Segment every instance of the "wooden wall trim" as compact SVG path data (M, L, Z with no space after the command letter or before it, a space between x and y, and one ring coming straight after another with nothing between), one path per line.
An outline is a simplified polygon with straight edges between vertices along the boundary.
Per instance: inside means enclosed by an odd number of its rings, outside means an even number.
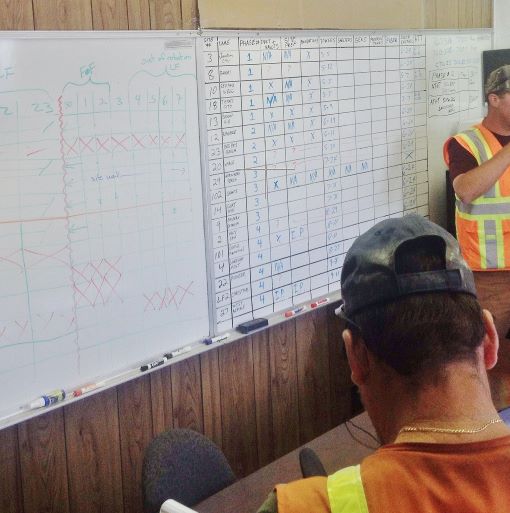
M67 456L67 468L69 483L69 498L73 513L101 513L107 511L111 513L122 513L124 508L123 497L121 455L117 390L113 388L65 407L65 432Z
M130 30L148 30L151 28L150 23L150 15L149 0L126 0L128 23L127 28Z
M92 17L92 9L91 0L33 0L34 18L34 26L36 30L93 30Z
M32 1L30 0L0 0L0 30L34 30L34 19Z
M38 513L43 512L68 513L70 509L69 505L64 420L64 411L60 409L45 415L37 417L21 424L18 431L23 494L24 498L24 513Z
M152 439L153 427L151 412L151 397L150 376L145 376L127 383L117 389L118 399L119 429L121 454L122 478L122 485L124 504L124 513L139 513L143 511L142 482L142 466L145 450Z
M92 10L93 30L120 30L128 27L128 17L126 0L92 0Z
M328 333L323 327L327 325L327 310L323 308L301 317L296 320L296 329L299 335L296 339L296 346L298 381L298 394L300 425L300 443L304 444L324 432L324 426L331 426L331 417L330 406L331 402L330 389Z
M254 394L254 401L256 420L257 443L258 453L258 466L262 467L275 459L273 441L273 428L272 417L270 356L269 343L269 331L264 331L251 336L253 356Z
M271 399L272 408L274 455L277 458L289 452L299 445L299 415L297 377L297 364L295 330L295 321L291 320L274 327L272 331L272 340L270 344Z
M0 430L0 474L2 477L0 480L0 510L4 513L24 513L23 502L23 494L21 480L20 458L18 444L18 428L16 426Z
M204 434L221 448L223 444L221 398L220 378L219 355L217 350L206 352L200 356L202 388L204 427Z

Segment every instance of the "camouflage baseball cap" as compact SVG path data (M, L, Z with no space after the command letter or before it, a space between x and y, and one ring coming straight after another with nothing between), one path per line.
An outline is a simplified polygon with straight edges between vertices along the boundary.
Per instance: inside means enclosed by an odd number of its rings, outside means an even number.
M489 94L493 93L496 94L500 94L506 92L510 92L510 64L508 65L504 65L492 71L489 75L486 82L485 89L485 97L487 98Z

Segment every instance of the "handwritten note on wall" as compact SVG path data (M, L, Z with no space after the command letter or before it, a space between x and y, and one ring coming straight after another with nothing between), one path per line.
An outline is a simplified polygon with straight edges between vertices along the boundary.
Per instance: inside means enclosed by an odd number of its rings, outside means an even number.
M429 173L429 182L430 196L433 200L430 205L430 214L432 219L444 225L446 221L445 164L443 158L443 145L450 136L462 129L481 120L483 113L483 108L481 52L491 48L492 43L491 33L487 31L481 33L448 34L440 33L426 34L426 59L428 102L427 109Z
M450 35L445 34L441 35L429 35L427 39L428 100L428 113L429 117L459 114L464 118L469 118L479 116L482 103L480 91L482 81L480 60L481 46L489 48L491 43L490 34L476 34Z

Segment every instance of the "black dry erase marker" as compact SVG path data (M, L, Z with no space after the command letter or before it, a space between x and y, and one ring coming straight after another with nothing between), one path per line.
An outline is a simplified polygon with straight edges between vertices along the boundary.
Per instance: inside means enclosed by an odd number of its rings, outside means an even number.
M161 365L167 361L169 357L165 356L164 356L160 359L152 362L141 366L139 370L143 372L151 369Z

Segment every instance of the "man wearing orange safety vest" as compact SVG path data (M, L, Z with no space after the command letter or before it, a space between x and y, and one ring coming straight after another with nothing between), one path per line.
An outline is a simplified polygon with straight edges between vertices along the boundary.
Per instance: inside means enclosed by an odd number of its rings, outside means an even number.
M491 401L487 372L497 361L498 337L491 314L481 308L477 300L473 274L461 256L457 241L446 230L415 214L398 219L388 219L377 224L356 240L347 253L341 276L341 289L344 302L336 313L345 320L347 328L342 333L353 381L358 386L363 403L383 446L356 466L345 468L329 476L316 476L276 486L258 513L508 513L510 501L510 428L503 423Z
M489 76L485 90L488 107L488 114L481 123L447 140L444 147L444 157L449 169L457 199L456 204L456 219L457 235L463 256L473 271L510 270L510 146L506 143L510 142L510 65L505 65L492 72Z
M444 146L444 158L449 170L456 197L456 226L457 236L464 258L475 274L475 278L482 305L495 313L496 324L500 338L505 339L510 327L510 300L505 300L510 291L510 143L510 65L498 67L489 75L485 87L485 97L488 107L487 115L481 123L448 139ZM508 351L502 351L502 362L491 376L493 392L498 403L503 406L510 403L510 355Z

